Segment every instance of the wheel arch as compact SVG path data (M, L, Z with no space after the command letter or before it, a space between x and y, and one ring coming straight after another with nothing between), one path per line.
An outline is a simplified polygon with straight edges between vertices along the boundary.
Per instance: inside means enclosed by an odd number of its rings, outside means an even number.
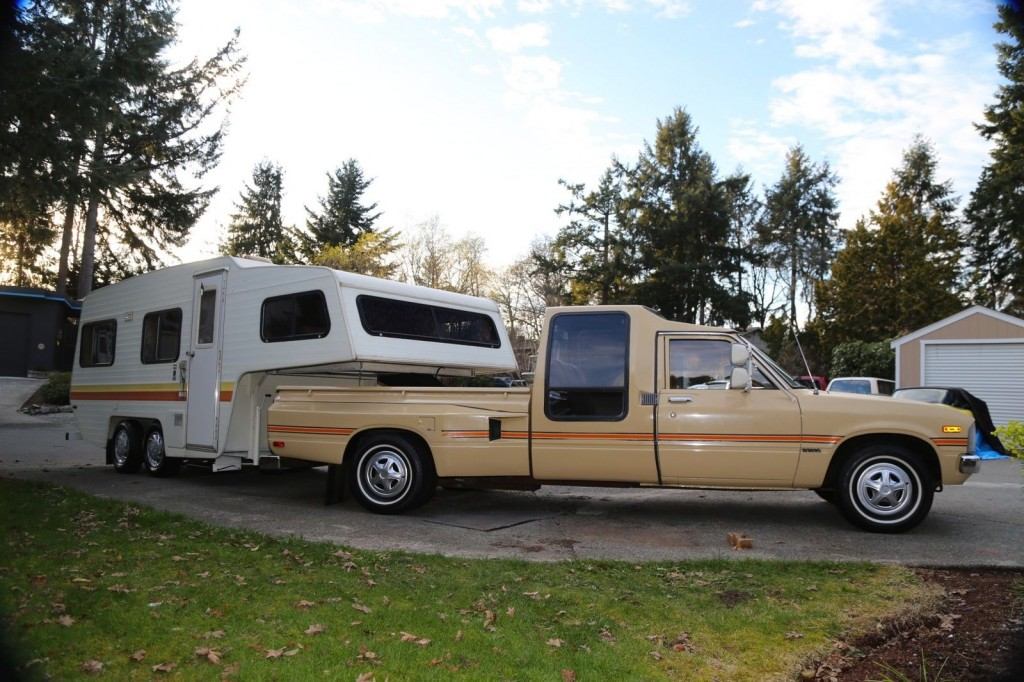
M826 490L833 490L843 465L861 449L871 445L896 443L922 457L936 485L936 490L941 490L942 482L941 470L937 452L931 445L921 438L901 433L870 433L852 437L840 443L830 462L822 487Z
M364 441L371 437L379 435L399 435L407 438L426 455L426 460L432 469L436 470L433 453L427 440L419 433L411 429L395 427L375 427L361 430L357 432L349 439L342 456L341 466L347 469L351 465L352 459L351 455L356 452Z

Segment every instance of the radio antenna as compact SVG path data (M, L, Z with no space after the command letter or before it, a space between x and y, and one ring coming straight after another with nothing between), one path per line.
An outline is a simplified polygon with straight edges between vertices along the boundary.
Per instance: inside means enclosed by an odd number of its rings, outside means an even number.
M809 364L803 351L798 335L795 320L791 328L791 329L795 342L809 378L812 384L814 395L818 395L819 391L818 384L809 367Z

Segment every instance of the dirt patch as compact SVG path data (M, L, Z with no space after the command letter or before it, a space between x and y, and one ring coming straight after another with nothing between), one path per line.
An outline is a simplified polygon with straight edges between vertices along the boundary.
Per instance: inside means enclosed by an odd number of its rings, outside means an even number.
M753 596L749 593L737 590L727 590L716 594L721 603L730 608L747 601L749 601Z
M834 651L823 661L803 673L804 679L835 680L839 682L865 682L869 680L953 680L969 682L1017 681L1024 678L1024 571L991 569L916 569L924 580L941 586L945 593L936 609L910 620L902 620L881 624L877 630L852 642L837 642Z

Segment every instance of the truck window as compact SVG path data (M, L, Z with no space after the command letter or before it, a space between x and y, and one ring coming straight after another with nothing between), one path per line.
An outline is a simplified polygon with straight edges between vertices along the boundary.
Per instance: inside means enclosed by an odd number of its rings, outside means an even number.
M669 348L669 389L728 389L732 367L730 342L724 340L695 339L672 339ZM755 363L753 367L751 384L753 388L766 389L775 389L776 387Z
M177 361L179 355L182 315L182 309L176 308L146 314L143 320L141 352L141 363L146 364L164 363Z
M82 327L79 363L81 367L111 366L114 362L116 335L116 321L111 319L102 321L86 323Z
M261 339L265 342L276 342L325 338L330 330L330 319L324 295L321 290L315 290L265 299L262 305L261 320Z
M621 420L627 413L627 387L629 344L629 317L622 313L593 313L575 314L569 313L554 316L550 324L545 396L545 413L551 420Z
M483 313L364 295L357 296L357 306L363 328L369 335L497 348L501 345L497 330L491 317Z

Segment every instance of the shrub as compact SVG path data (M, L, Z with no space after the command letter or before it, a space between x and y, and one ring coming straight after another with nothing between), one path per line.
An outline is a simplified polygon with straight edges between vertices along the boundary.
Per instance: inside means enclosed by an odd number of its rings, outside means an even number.
M71 372L54 372L49 375L47 382L40 389L39 396L45 404L58 405L65 405L69 403Z
M997 427L996 434L1005 447L1008 452L1012 455L1019 458L1024 458L1024 422L1012 420L1005 425Z
M869 376L890 379L894 378L895 355L888 341L871 342L853 341L835 346L832 353L830 371L832 376Z

